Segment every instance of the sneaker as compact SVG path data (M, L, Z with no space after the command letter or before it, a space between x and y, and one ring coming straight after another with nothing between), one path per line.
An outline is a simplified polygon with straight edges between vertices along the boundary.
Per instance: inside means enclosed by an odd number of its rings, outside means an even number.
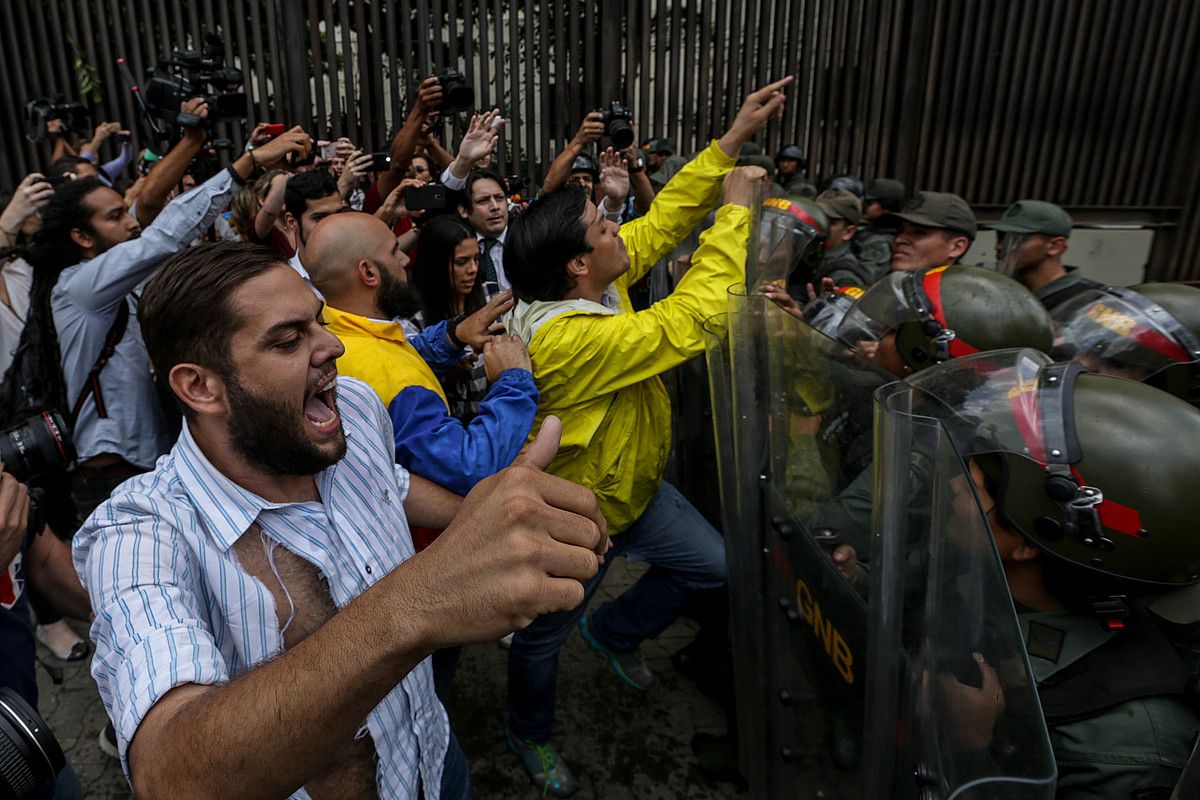
M579 619L578 628L583 638L588 645L608 658L610 664L619 677L629 686L642 691L648 690L653 685L653 674L645 665L640 651L622 652L610 649L593 636L589 628L589 617L584 616Z
M119 759L119 751L114 727L110 722L101 731L97 740L100 750L113 759Z
M578 789L578 783L568 767L549 743L541 744L526 740L517 739L506 726L505 734L506 742L510 750L519 757L533 784L541 793L542 797L566 798L576 793Z

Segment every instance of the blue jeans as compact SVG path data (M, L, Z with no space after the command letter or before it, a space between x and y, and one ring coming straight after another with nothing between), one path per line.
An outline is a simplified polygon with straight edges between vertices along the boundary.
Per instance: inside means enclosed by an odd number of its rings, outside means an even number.
M632 560L644 560L652 566L633 587L596 610L588 622L593 636L611 649L626 652L635 651L642 641L662 633L676 618L692 592L723 586L726 576L725 548L721 536L672 485L664 481L643 514L628 530L612 538L613 546L597 574L585 586L585 600L575 609L543 615L514 636L508 659L508 724L515 738L547 743L555 723L555 699L559 650L585 609L613 559L622 552Z

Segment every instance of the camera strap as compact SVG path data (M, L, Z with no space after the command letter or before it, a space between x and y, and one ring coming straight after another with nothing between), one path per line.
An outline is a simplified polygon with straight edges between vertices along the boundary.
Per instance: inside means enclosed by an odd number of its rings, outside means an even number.
M116 317L107 334L102 352L91 368L77 400L72 408L68 422L73 428L87 398L94 395L98 416L103 419L108 417L99 379L101 373L115 351L117 345L125 333L130 315L128 298L122 298Z

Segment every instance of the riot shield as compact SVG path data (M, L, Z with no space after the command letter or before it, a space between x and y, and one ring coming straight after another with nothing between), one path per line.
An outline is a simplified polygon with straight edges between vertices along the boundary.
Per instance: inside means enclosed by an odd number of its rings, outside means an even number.
M1021 404L1021 390L1046 358L1030 351L1019 351L1025 356L1002 364L979 359L961 372L961 382L941 392L967 413L949 421L939 402L908 383L893 383L876 392L875 500L871 568L872 584L864 749L866 796L902 798L1018 798L1030 800L1053 797L1056 773L1050 743L1004 572L967 465L974 442L997 433L980 407ZM1005 382L988 382L1003 369ZM987 392L999 385L1010 390Z
M728 315L710 322L709 376L720 465L720 481L736 659L739 741L743 768L755 797L775 798L820 791L841 797L858 797L855 771L860 751L867 613L865 580L855 582L842 575L830 554L842 542L868 541L870 521L871 394L891 377L770 302L764 295L740 287L730 291ZM859 492L859 511L833 513L847 491ZM836 525L822 523L825 518L844 520Z

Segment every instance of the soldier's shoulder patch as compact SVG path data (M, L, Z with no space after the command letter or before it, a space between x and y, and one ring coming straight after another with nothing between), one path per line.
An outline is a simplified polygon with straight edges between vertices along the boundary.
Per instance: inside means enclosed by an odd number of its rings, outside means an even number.
M1028 625L1029 631L1027 643L1027 651L1029 655L1057 663L1060 656L1065 638L1065 630L1034 620L1030 620Z

